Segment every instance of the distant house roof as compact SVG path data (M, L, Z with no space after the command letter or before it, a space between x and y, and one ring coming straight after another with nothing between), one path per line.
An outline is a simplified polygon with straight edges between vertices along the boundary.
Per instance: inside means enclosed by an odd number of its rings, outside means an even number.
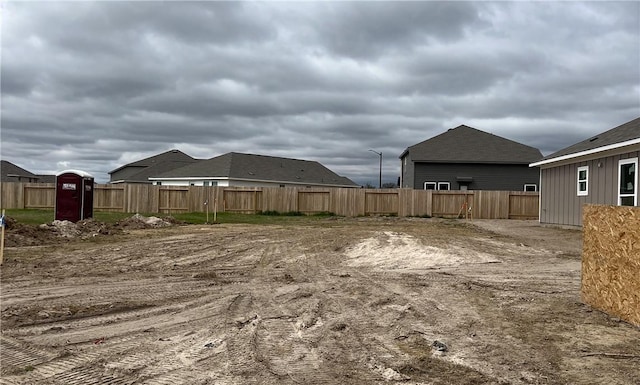
M175 149L150 157L124 165L116 169L109 172L112 183L117 182L143 182L148 183L148 178L152 175L160 174L170 170L182 167L198 161L198 160L176 149ZM126 173L126 177L122 178L117 177L119 172L125 169L131 169Z
M542 154L538 149L464 125L460 125L432 138L407 148L400 157L401 159L410 152L412 161L416 162L449 163L473 163L528 164L542 158Z
M359 186L349 179L338 175L316 161L302 160L278 157L231 152L226 154L206 160L201 161L176 169L152 176L150 180L192 178L224 178L249 181L280 182L303 184L355 187Z
M621 125L558 151L545 157L539 161L531 165L533 166L539 166L580 157L627 146L640 143L640 117Z
M56 175L54 174L37 174L39 184L40 183L56 183Z
M0 166L1 182L25 182L34 182L38 180L38 176L8 161L2 160L0 162Z

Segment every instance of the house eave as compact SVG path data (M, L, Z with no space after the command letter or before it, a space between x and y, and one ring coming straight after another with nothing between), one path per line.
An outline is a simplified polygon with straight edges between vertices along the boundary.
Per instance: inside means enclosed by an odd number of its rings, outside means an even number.
M182 180L186 181L195 180L222 180L246 182L262 183L281 184L308 185L327 187L356 188L360 186L356 185L350 185L331 183L321 183L309 181L290 181L268 180L244 178L216 177L171 177L173 178L150 177L149 180L152 181L165 181L173 180L171 181Z
M157 181L170 180L174 181L179 180L228 180L231 178L225 177L149 177L148 180L153 181Z
M414 163L428 163L451 164L483 164L518 165L520 166L525 165L530 165L530 162L499 161L485 161L463 160L424 160L416 159L411 161Z
M567 163L567 161L576 160L580 158L612 151L618 150L622 150L626 147L628 147L636 145L640 145L640 138L634 139L609 145L595 148L561 156L543 160L536 162L530 164L529 167L535 167L548 166L555 163L561 163L559 162Z

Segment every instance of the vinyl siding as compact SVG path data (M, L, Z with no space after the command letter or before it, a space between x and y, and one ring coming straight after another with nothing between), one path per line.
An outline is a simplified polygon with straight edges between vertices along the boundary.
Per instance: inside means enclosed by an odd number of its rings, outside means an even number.
M403 158L401 158L401 165L402 179L400 187L405 188L415 188L414 185L415 184L414 179L414 169L415 171L414 163L411 159L410 152ZM404 164L406 159L406 165Z
M618 160L640 157L640 151L634 151L618 155L582 161L556 167L545 168L541 170L540 207L540 223L578 226L582 226L582 205L587 204L596 204L617 205L618 201L617 187L618 179ZM588 166L588 196L577 196L577 168L581 166Z
M539 184L539 168L531 168L525 165L486 164L442 163L415 163L413 189L424 189L424 182L449 182L452 190L460 190L460 184L456 177L470 177L474 180L468 185L469 190L490 190L513 191L522 191L525 184Z

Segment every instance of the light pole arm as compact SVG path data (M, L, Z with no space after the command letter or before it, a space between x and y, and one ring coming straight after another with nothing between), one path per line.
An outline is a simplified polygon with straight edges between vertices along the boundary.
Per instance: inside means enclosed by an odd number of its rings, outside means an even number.
M376 150L369 149L369 151L370 151L378 155L379 155L379 189L383 188L382 187L382 166L383 156L382 152L374 151Z

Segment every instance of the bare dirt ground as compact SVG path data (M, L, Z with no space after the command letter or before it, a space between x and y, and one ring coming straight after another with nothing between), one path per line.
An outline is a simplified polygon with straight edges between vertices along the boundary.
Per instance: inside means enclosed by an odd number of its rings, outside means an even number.
M534 221L461 221L432 219L362 218L317 220L294 225L208 225L129 230L105 237L78 239L42 246L7 247L1 273L0 384L516 384L640 384L640 329L583 305L579 299L581 231L541 227Z

